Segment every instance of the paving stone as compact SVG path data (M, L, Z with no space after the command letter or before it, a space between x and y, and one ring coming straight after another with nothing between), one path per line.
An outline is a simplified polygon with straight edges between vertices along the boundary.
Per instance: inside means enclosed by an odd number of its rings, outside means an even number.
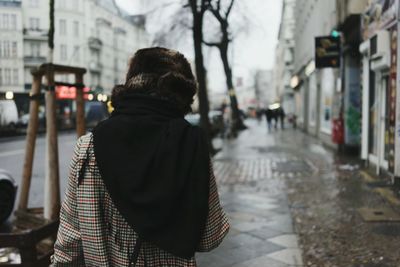
M288 249L281 250L268 254L267 256L283 263L290 265L302 265L302 257L300 249L296 248L286 248Z
M282 232L266 227L262 227L262 228L251 231L250 231L247 233L261 239L266 240L270 238L278 236L283 234Z
M277 236L273 238L268 239L268 241L285 247L288 248L297 248L299 247L298 244L297 236L293 234L285 234L287 235L283 235Z
M273 259L265 255L260 257L259 257L233 265L232 267L289 267L289 265Z
M292 262L297 262L298 258L288 263L279 260L281 255L291 257L294 252L287 247L296 249L293 227L284 178L289 176L296 180L297 175L303 175L308 169L303 160L292 154L275 148L271 135L267 137L265 128L251 128L241 133L237 139L222 141L222 152L215 157L214 163L214 170L219 190L221 202L230 220L231 228L229 233L222 244L216 249L209 253L197 255L198 267L291 267ZM297 173L293 171L288 171L283 167L289 162L293 162L292 169L302 169Z

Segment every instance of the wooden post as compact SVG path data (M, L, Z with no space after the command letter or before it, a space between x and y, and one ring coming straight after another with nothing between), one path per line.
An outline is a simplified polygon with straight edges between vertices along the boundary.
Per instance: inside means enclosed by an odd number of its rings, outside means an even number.
M76 100L76 129L78 138L85 134L86 134L85 115L85 104L83 88L83 74L80 73L75 75L76 85L77 83Z
M47 90L45 95L46 97L46 146L47 150L46 171L44 195L44 218L51 220L58 219L60 208L60 197L59 174L58 144L57 135L57 128L56 105L55 93L54 70L54 66L50 63L46 68L46 72Z
M42 75L35 74L37 75L33 75L33 79L32 88L30 94L31 98L30 102L29 117L29 121L27 131L25 151L25 155L23 168L23 172L20 190L21 190L19 198L19 210L26 210L28 206L29 194L32 172L33 163L35 148L37 134L38 124L39 101L39 97L41 86Z

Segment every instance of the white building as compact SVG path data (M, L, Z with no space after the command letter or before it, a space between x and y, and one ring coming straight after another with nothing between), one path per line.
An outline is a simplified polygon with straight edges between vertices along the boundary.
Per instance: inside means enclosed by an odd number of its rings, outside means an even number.
M83 67L88 70L84 81L91 89L109 93L115 84L123 81L128 61L136 50L148 44L145 28L145 17L140 15L131 16L119 8L113 0L55 0L55 25L53 63ZM10 17L6 26L10 28L6 31L1 30L0 37L0 43L9 42L9 50L14 51L13 42L17 42L17 53L15 58L4 60L1 53L0 69L18 69L18 74L11 74L12 78L18 76L19 83L6 88L17 92L22 92L30 89L32 79L30 71L34 68L47 61L48 55L49 5L49 1L42 0L8 1L0 0L1 9L0 14L7 12ZM70 77L57 77L57 80L73 82ZM4 79L9 80L8 76L3 75ZM12 24L15 19L16 27ZM14 55L13 51L7 53ZM4 91L1 86L0 91Z
M286 113L290 114L294 113L294 94L292 89L290 86L290 80L293 74L294 65L294 49L295 43L294 39L295 23L295 16L296 0L284 0L282 8L281 22L279 30L278 41L275 54L275 66L273 76L274 89L278 98Z
M331 31L337 26L336 1L326 0L317 0L315 1L297 1L296 6L295 25L296 25L294 38L295 40L295 48L294 65L292 85L295 90L295 98L297 122L306 132L319 137L328 144L332 144L331 138L332 130L332 121L335 115L333 109L335 104L334 99L338 74L338 69L331 68L327 68L315 71L315 37L330 35Z
M23 39L22 30L23 26L22 24L21 1L8 1L0 0L0 92L13 91L23 91L23 85L22 79L23 75Z
M255 91L255 97L258 101L259 107L265 107L278 101L278 96L273 86L273 74L272 70L257 70L255 74L255 83L254 87Z

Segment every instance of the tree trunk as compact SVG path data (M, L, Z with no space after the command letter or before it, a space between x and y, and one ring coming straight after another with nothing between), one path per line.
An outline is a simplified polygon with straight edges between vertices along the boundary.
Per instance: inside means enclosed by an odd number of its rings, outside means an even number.
M196 10L192 8L193 20L193 37L195 57L195 61L196 75L199 87L198 90L199 105L200 121L200 125L205 132L208 138L208 143L210 151L213 155L215 152L212 143L211 129L208 115L209 111L209 105L207 89L206 84L206 73L204 65L203 53L202 49L203 35L202 26L203 28L203 13ZM189 0L189 2L194 1L196 2L196 0Z
M49 63L53 63L54 45L54 34L55 30L54 21L54 0L50 0L49 3L49 16L50 22L48 36L48 49L49 47L47 61Z
M223 41L223 42L219 48L222 63L223 63L224 70L226 78L226 83L230 99L230 103L232 112L232 127L233 133L235 133L239 130L242 130L247 128L244 124L239 111L237 99L233 83L232 71L230 65L229 66L228 53L228 45L229 41L227 39Z

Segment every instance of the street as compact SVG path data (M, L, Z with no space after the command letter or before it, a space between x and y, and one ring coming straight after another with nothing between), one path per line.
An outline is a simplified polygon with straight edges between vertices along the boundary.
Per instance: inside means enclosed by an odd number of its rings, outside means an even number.
M213 143L222 149L214 158L214 168L222 204L230 219L231 229L228 235L220 247L209 253L199 253L197 257L200 267L234 267L343 266L356 266L397 267L400 260L400 207L389 201L377 193L377 183L363 180L362 168L356 158L341 156L324 147L320 141L293 129L278 130L268 133L264 121L246 120L248 129L240 133L237 139L218 139ZM19 184L25 145L23 138L10 138L0 141L0 167L10 171ZM37 142L34 172L29 203L31 207L42 206L43 202L44 161L45 137L40 137ZM61 185L62 195L65 189L69 162L75 141L75 133L64 133L59 136ZM360 210L374 208L386 212L390 211L394 214L390 219L384 217L379 220L367 220Z
M19 186L21 182L25 147L25 139L22 137L8 137L6 138L0 139L0 168L10 172ZM39 207L43 206L43 197L45 170L45 136L42 135L38 137L36 144L31 186L29 202L29 207ZM71 159L74 147L76 136L75 132L68 133L61 133L58 138L59 150L60 178L61 192L64 193L67 180L68 168L70 159Z

